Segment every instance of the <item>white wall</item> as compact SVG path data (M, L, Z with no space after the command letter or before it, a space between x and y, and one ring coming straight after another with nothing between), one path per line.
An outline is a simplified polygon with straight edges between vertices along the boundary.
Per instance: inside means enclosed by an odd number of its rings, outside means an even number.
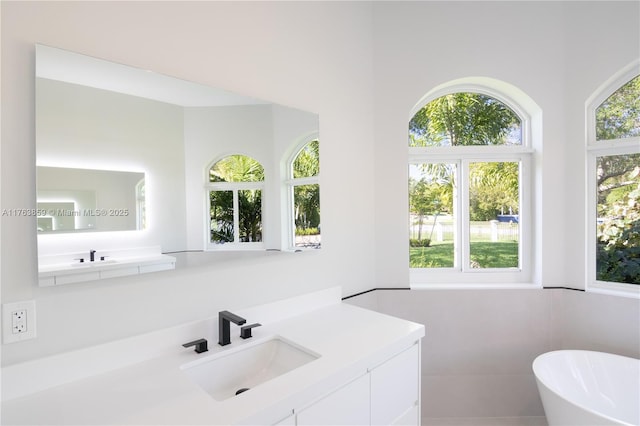
M499 417L544 416L531 368L534 357L553 348L552 335L551 292L538 290L463 290L413 291L381 291L378 302L382 312L425 324L426 331L422 354L422 416L428 418L459 417Z
M552 173L560 168L564 154L562 145L552 142L562 136L562 122L546 122L546 118L562 115L553 93L562 92L561 82L563 75L555 75L556 68L548 65L561 62L563 51L556 41L562 38L561 5L553 3L499 2L457 2L453 4L422 2L399 4L381 3L374 6L375 51L374 72L376 96L375 115L386 119L376 119L376 165L391 171L386 176L376 175L376 189L386 195L376 197L377 225L379 229L377 258L386 262L376 262L378 280L382 286L397 286L400 279L405 285L408 281L408 259L407 250L391 252L388 248L407 241L407 216L408 196L406 191L393 191L407 182L407 124L413 108L427 92L437 86L452 80L470 77L487 77L503 81L523 91L544 110L544 140L549 142L549 153L544 145L544 168ZM543 202L552 202L562 209L562 195L550 190ZM545 282L562 281L562 277L554 276L552 267L547 263ZM557 231L557 224L550 224L544 231L552 235Z
M570 291L554 290L556 295L554 301L554 333L560 349L580 349L607 352L640 359L640 303L637 299L598 294L578 291Z
M567 285L577 288L584 288L586 278L585 251L586 244L585 201L586 186L585 121L586 100L620 70L640 58L640 2L619 2L569 3L565 9L565 18L570 29L565 36L566 50L564 63L565 75L565 111L566 129L564 142L566 150L572 154L567 156L563 177L567 209L565 213L564 230L563 234L567 242L564 255L564 265L571 265L565 268Z
M640 51L639 6L636 2L374 2L374 42L375 138L376 280L379 287L408 285L407 223L408 193L398 189L407 187L407 124L413 107L431 89L450 80L468 77L489 77L503 81L524 91L543 110L542 143L537 147L538 195L535 204L537 248L535 247L538 282L545 286L573 286L583 289L585 262L584 194L585 188L584 161L584 102L597 87L614 73L638 57Z
M459 417L513 417L544 416L532 369L532 362L539 354L558 349L578 349L602 351L640 358L640 303L635 299L586 293L567 289L533 290L513 290L379 290L348 299L348 303L424 324L426 329L422 350L422 415L424 419Z
M212 265L183 266L169 272L53 288L37 288L35 219L18 217L2 217L2 302L36 298L38 313L38 339L3 346L3 363L9 364L160 328L211 315L222 309L234 309L341 284L346 295L369 288L373 282L373 214L345 215L346 211L371 212L373 208L372 95L372 24L370 3L287 2L2 2L2 208L35 207L34 88L34 43L41 43L253 96L319 114L323 170L337 170L322 177L323 249L311 253L232 256L221 253Z
M538 282L544 286L584 288L585 274L585 116L585 101L600 84L640 55L640 5L635 2L382 2L374 4L374 39L376 242L376 282L378 287L404 287L408 286L407 209L407 180L407 125L412 108L430 89L454 79L468 77L488 77L501 80L523 90L543 111L542 143L536 156L540 174L536 204ZM426 330L423 354L423 414L424 418L538 416L544 415L530 366L535 356L548 350L566 348L597 349L640 358L639 300L564 290L440 290L431 291L377 291L348 301L425 324Z

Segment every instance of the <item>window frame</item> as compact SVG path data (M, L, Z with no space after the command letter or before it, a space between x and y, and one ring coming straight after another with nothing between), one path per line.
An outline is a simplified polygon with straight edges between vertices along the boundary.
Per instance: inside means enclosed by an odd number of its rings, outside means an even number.
M142 230L146 229L146 175L137 183L135 187L136 207L136 222L137 230Z
M243 242L239 241L239 203L238 192L242 190L258 190L262 191L261 204L261 209L262 223L264 227L265 184L266 176L263 181L247 182L209 182L209 173L212 167L220 161L233 155L242 155L253 159L257 161L254 157L241 153L235 153L222 156L209 163L205 170L205 177L204 194L206 201L205 220L206 224L205 247L207 251L216 251L261 250L265 250L264 235L264 228L262 241L258 242ZM211 219L210 215L211 207L210 191L232 191L233 195L233 199L234 241L225 243L215 243L211 241Z
M531 124L532 118L521 106L508 97L496 90L481 85L464 83L451 85L434 91L422 99L411 112L408 121L421 109L430 102L444 95L461 92L476 93L492 97L511 109L521 121L522 145L498 146L408 147L408 165L439 162L454 162L463 166L457 168L458 185L457 194L454 198L458 212L456 247L459 243L461 248L457 247L454 256L461 256L456 268L408 268L411 288L450 288L461 287L465 288L510 287L530 287L533 280L533 223L533 174L534 152L532 145ZM511 268L470 268L468 263L470 249L469 242L469 203L468 164L474 162L495 162L516 162L520 164L519 205L519 268L515 270ZM407 210L407 225L410 221L410 212Z
M640 60L637 60L621 70L601 86L597 90L586 102L586 198L586 215L585 224L586 246L585 255L586 275L585 290L589 292L609 294L628 297L640 298L640 285L635 284L601 281L596 279L597 261L597 230L595 225L597 221L597 184L596 180L597 166L597 159L601 157L630 154L640 154L640 137L634 137L605 140L596 140L596 112L599 106L626 83L640 74Z
M294 178L293 173L293 164L303 149L312 142L317 140L320 145L318 134L319 133L315 132L306 136L298 142L286 162L286 176L284 183L286 190L286 217L285 236L287 243L288 250L295 251L307 251L316 250L321 247L296 247L296 236L295 231L296 227L295 222L295 211L294 188L297 186L317 184L320 188L320 172L314 176L298 178Z

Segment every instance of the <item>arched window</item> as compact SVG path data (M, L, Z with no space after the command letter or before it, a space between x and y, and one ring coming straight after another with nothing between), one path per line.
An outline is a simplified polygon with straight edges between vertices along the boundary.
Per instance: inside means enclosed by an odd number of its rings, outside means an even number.
M231 155L215 162L208 170L207 195L208 219L209 226L208 233L208 245L209 249L224 248L262 248L262 193L264 185L264 170L261 164L253 158L243 155Z
M495 98L481 93L465 92L457 92L441 96L429 102L417 111L410 121L409 126L409 145L413 147L433 147L522 145L522 130L521 119L511 108Z
M596 141L611 140L640 137L640 75L638 75L628 81L620 87L614 92L597 107L595 111L595 121Z
M587 234L588 238L587 263L587 289L640 296L640 79L638 62L620 73L604 86L588 101L587 112L588 131L587 136L588 205L587 212Z
M318 139L314 139L309 142L304 143L302 147L296 151L289 165L289 178L287 182L289 187L290 209L290 246L294 248L320 248L321 244L320 205L320 196L319 175L320 171L319 144Z
M412 285L430 283L500 283L531 282L531 259L530 166L532 154L529 131L529 116L516 104L500 94L486 88L465 85L463 90L454 86L426 97L416 109L409 121L409 239L410 273Z

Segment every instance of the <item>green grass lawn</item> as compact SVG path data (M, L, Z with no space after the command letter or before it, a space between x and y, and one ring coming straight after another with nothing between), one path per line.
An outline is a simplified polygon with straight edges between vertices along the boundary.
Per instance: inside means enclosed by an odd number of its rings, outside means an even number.
M507 241L509 242L471 242L470 250L471 260L477 262L481 268L518 268L518 242ZM452 242L445 242L443 243L435 243L428 247L424 247L410 248L410 268L453 267L454 248Z

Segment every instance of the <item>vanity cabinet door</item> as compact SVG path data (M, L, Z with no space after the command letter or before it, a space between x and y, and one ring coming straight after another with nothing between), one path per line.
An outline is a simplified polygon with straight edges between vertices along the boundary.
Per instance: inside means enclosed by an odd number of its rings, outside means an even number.
M397 355L370 371L371 381L371 425L419 425L420 365L420 344L416 343L412 347Z
M366 374L342 387L321 399L310 406L300 411L297 415L297 425L370 425L370 385L369 374Z

